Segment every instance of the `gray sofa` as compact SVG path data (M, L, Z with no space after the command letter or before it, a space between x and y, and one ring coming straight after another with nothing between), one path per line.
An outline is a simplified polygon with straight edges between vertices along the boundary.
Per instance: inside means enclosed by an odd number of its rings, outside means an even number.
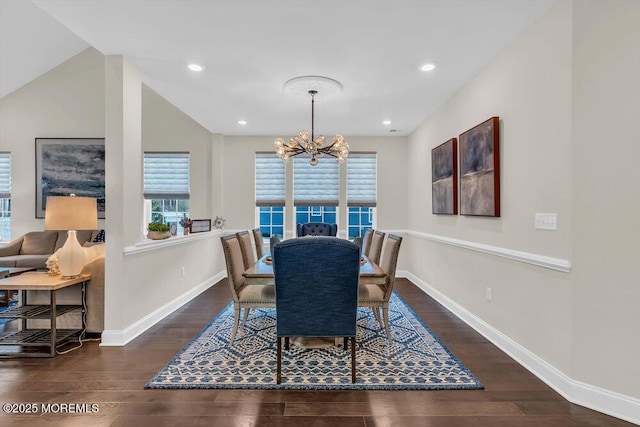
M42 231L40 232L30 232L0 248L0 267L31 267L46 269L46 260L66 242L67 231ZM104 247L95 247L90 249L103 249L99 251L93 250L94 254L93 258L88 260L82 272L90 274L91 278L87 285L86 299L87 307L87 333L100 334L104 329L104 286L105 268ZM81 297L80 289L77 285L57 291L56 298L58 304L77 304ZM79 328L81 323L80 314L76 312L64 314L58 318L58 328ZM46 304L49 300L49 293L45 291L29 291L27 297L30 304ZM92 242L98 234L98 230L93 231L77 231L77 236L81 245L86 246L86 242ZM49 320L29 320L29 328L46 328Z
M14 240L3 246L0 246L0 267L33 267L41 269L46 269L46 262L49 257L66 242L67 235L67 231L39 231L27 233L23 236ZM94 238L98 235L98 230L77 231L78 240L82 246L87 242L92 242Z

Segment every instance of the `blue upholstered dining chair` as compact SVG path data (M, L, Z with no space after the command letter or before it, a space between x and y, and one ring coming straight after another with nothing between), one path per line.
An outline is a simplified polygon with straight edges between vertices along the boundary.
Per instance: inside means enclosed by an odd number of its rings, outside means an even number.
M275 245L272 252L273 261L276 299L277 371L277 383L281 383L282 340L285 339L285 350L288 346L290 337L343 337L346 351L348 338L351 343L352 382L355 383L355 345L360 254L359 247L350 241L333 237L310 237L286 240Z
M323 223L306 223L300 224L300 222L297 226L297 237L301 237L309 235L316 236L337 236L337 224Z

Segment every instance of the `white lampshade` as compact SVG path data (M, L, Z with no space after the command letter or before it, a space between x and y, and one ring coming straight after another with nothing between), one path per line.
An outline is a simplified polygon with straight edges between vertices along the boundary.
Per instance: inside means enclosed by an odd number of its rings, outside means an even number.
M49 196L46 201L45 218L45 230L68 230L68 235L65 244L57 251L58 265L61 274L66 277L72 277L80 274L86 262L85 252L77 240L76 230L92 230L97 229L97 204L95 198L83 197L78 197L73 196Z
M88 197L68 196L49 196L46 200L45 219L44 230L92 230L97 229L97 203L95 198Z

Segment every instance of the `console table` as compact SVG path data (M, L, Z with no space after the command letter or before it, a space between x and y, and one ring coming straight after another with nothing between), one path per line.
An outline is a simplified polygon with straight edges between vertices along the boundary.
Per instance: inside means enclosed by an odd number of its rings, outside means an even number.
M15 357L54 357L57 353L55 348L73 339L82 340L86 329L86 283L90 280L91 276L87 274L72 278L64 278L60 276L51 276L46 272L27 272L20 275L6 278L0 280L0 291L21 291L21 305L15 308L9 309L0 313L0 318L8 318L21 321L21 328L17 330L10 330L5 333L0 333L0 358ZM76 285L82 287L81 301L74 305L56 305L56 292L61 289ZM77 310L81 310L82 324L81 329L57 329L56 324L57 317ZM29 305L27 298L27 291L48 291L50 296L50 303L46 305ZM29 329L27 323L28 319L49 319L49 329ZM19 346L19 351L11 351L11 347ZM47 351L36 351L43 348Z

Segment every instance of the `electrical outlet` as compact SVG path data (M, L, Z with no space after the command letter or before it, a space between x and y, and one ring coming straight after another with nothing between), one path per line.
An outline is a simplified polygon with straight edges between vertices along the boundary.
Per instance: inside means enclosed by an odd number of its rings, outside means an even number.
M182 266L181 269L181 277L183 277L183 279L186 275L186 267Z
M535 213L535 228L542 230L553 230L553 231L557 230L557 213Z
M490 302L491 300L492 302L492 288L490 287L486 287L486 300Z

